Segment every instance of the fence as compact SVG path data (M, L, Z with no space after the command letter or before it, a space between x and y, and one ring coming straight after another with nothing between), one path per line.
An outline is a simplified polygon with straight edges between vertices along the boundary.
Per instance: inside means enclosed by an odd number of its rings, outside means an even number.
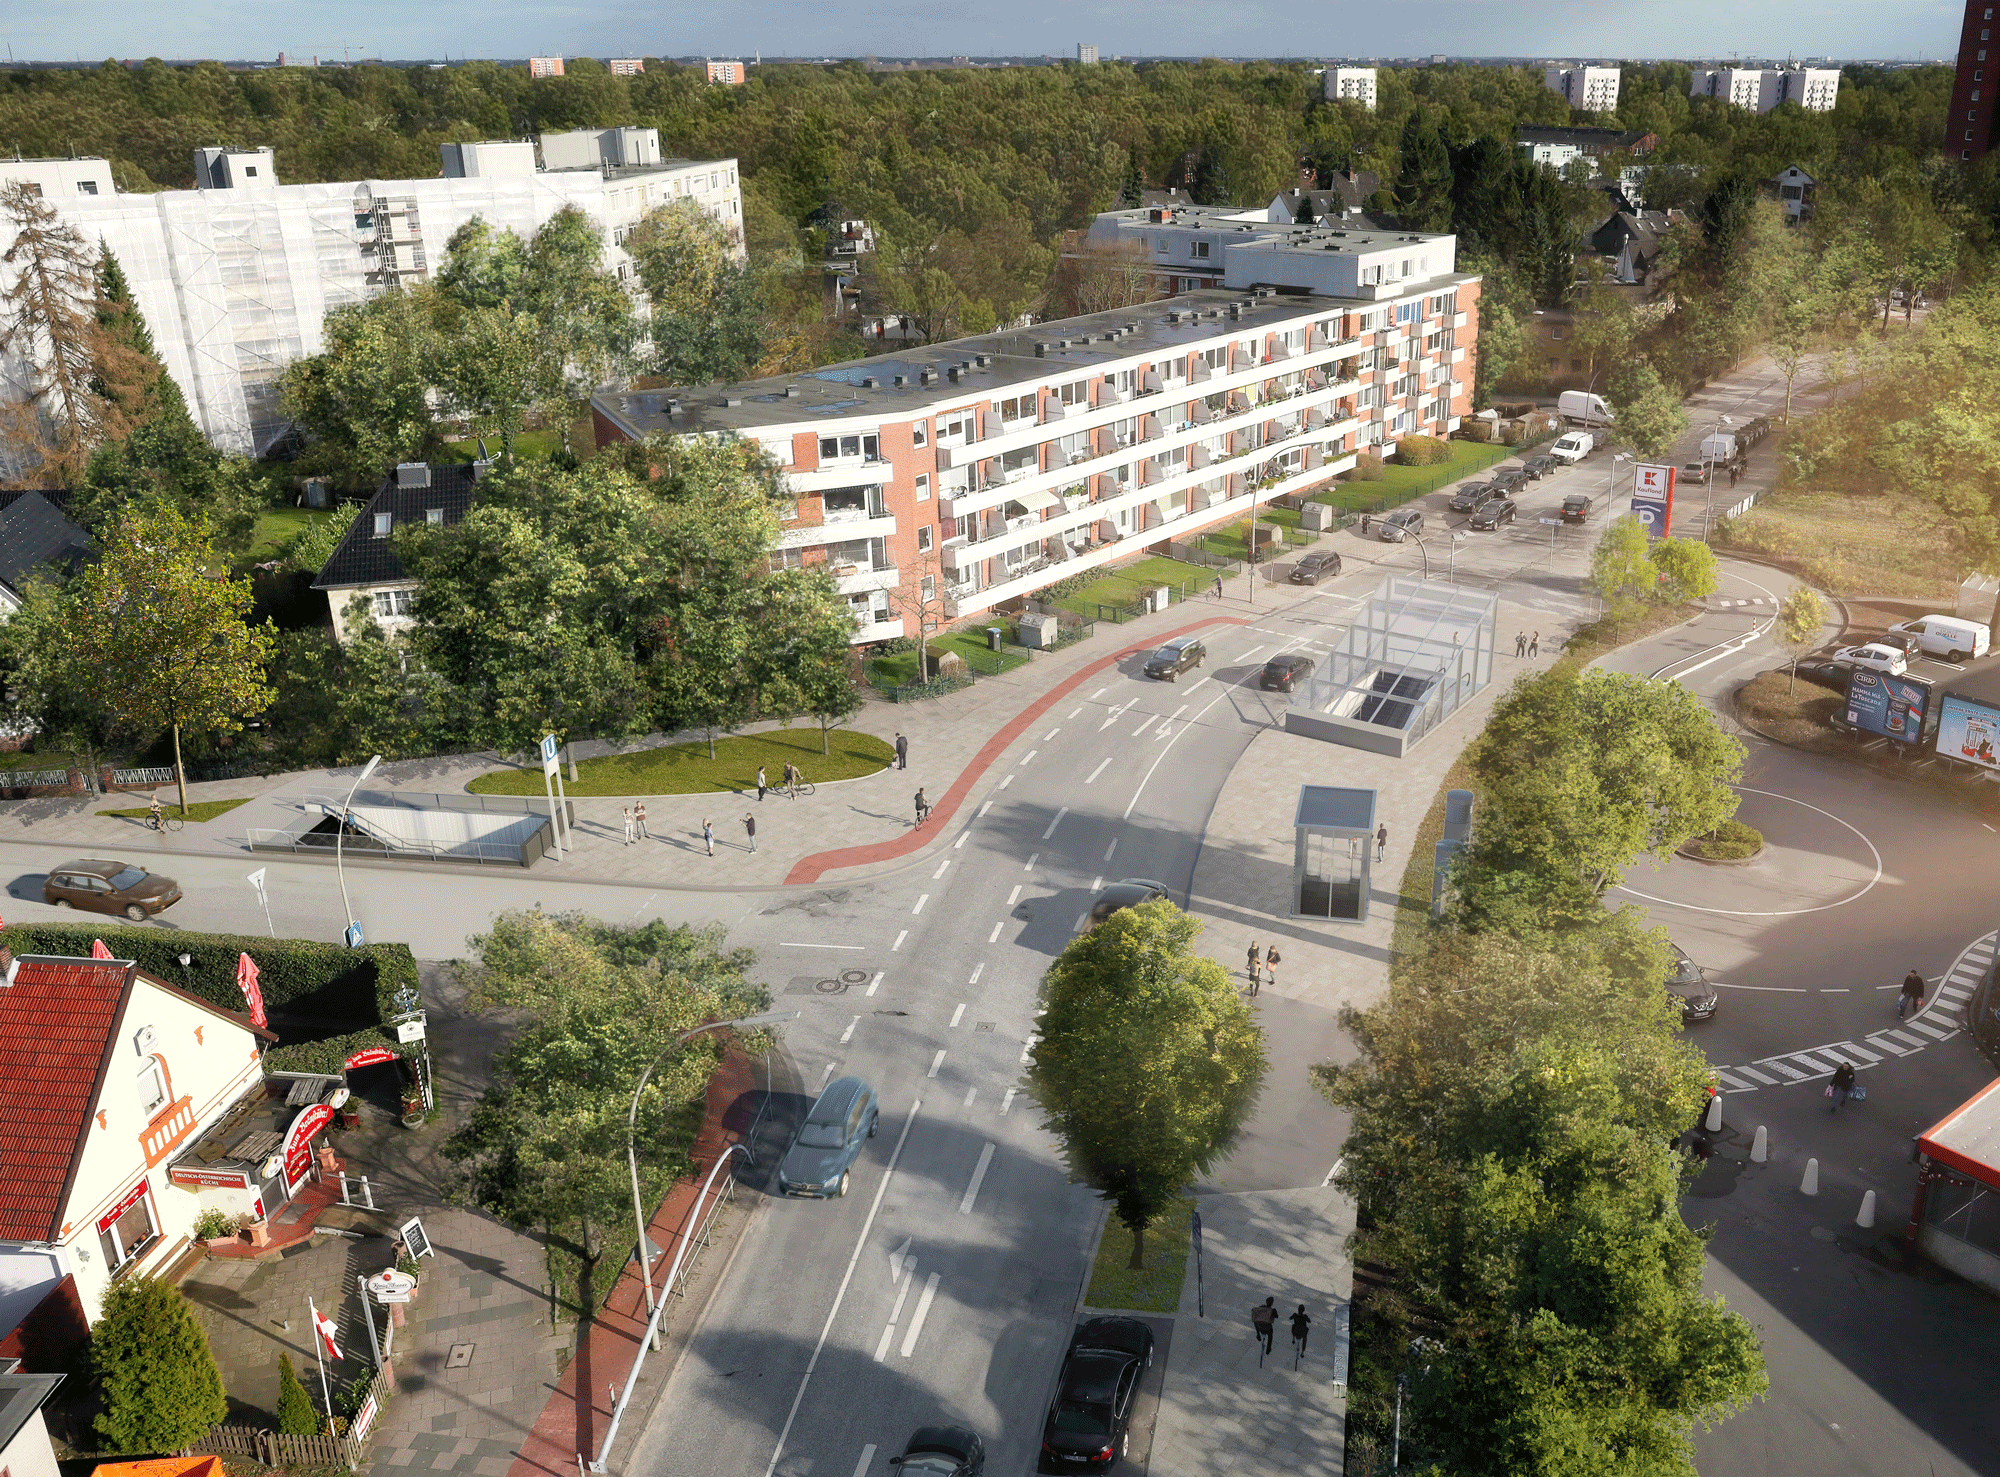
M33 798L52 794L79 795L88 793L84 772L74 769L50 769L37 771L9 770L0 772L0 796L9 799Z
M203 1454L245 1457L273 1467L319 1467L345 1466L357 1471L363 1459L368 1436L379 1417L380 1404L393 1387L392 1377L385 1371L375 1372L364 1395L364 1402L374 1402L369 1427L356 1434L351 1419L342 1434L290 1435L251 1426L218 1426L188 1448L184 1455Z
M171 768L152 767L128 769L106 769L103 781L105 789L124 789L151 788L174 783L174 772Z

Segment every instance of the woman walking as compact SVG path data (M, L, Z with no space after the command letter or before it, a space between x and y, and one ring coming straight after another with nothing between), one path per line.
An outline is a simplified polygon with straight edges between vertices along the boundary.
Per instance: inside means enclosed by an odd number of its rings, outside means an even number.
M711 818L704 818L702 822L702 833L707 855L713 858L714 854L714 832Z
M1281 958L1276 945L1272 944L1268 948L1265 960L1266 974L1265 982L1275 988L1275 978L1276 970Z

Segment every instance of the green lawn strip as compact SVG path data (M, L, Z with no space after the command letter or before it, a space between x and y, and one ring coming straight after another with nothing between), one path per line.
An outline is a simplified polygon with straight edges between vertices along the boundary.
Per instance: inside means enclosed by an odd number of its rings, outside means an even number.
M183 813L177 805L162 797L163 810L168 815L194 822L204 822L222 815L247 802L252 797L192 802ZM101 816L149 820L152 813L149 806L98 811L94 813Z
M1025 664L1030 658L1021 650L1004 650L996 654L989 649L985 625L978 625L967 629L933 634L928 647L935 658L947 651L958 653L980 675L996 675ZM878 685L900 685L919 681L919 651L911 650L871 659L867 665L867 676ZM1003 642L1018 646L1018 632L1012 624L1003 622Z
M1151 556L1107 573L1076 591L1053 599L1051 603L1092 620L1097 619L1098 605L1121 606L1136 602L1141 589L1164 585L1174 590L1174 599L1180 599L1183 584L1189 595L1197 595L1212 584L1216 571L1165 556Z
M1240 561L1248 557L1248 516L1238 522L1203 536L1201 546L1212 556ZM1300 541L1297 537L1301 515L1293 509L1269 506L1258 509L1257 522L1260 529L1279 528L1286 530L1286 545L1265 540L1266 548L1276 552Z
M273 557L285 542L304 529L313 518L327 518L327 512L300 508L267 507L258 512L253 528L250 548L243 557L248 563Z
M0 770L47 771L73 768L70 756L31 752L26 750L0 751Z
M512 439L512 450L517 459L523 461L543 461L562 445L562 433L558 430L529 430L516 432ZM464 440L444 444L435 454L435 460L440 463L452 462L469 464L479 460L478 439L468 438ZM502 453L503 438L497 433L487 433L485 439L489 454L496 458Z
M1129 1269L1133 1237L1114 1214L1107 1221L1084 1300L1090 1307L1148 1312L1172 1313L1178 1310L1191 1238L1190 1217L1197 1205L1193 1197L1185 1197L1146 1228L1142 1270Z
M1350 510L1371 508L1380 503L1398 503L1418 494L1419 490L1434 490L1465 478L1516 454L1532 454L1531 449L1462 440L1448 441L1452 456L1445 462L1426 466L1406 466L1395 463L1385 463L1379 480L1343 480L1313 495L1314 500Z
M580 761L577 780L565 780L565 792L572 798L724 793L754 789L757 768L765 767L768 783L775 787L788 760L796 765L808 780L817 783L864 776L886 768L894 754L890 744L872 735L838 728L827 734L829 752L822 755L820 730L809 722L756 734L718 737L713 761L706 742L698 741ZM542 773L536 769L497 769L475 779L467 788L478 794L537 796L545 794Z

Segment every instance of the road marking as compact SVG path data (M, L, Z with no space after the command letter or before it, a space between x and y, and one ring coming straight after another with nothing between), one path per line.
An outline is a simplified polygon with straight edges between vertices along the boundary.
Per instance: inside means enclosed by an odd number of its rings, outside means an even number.
M1046 840L1050 838L1062 819L1069 813L1069 808L1065 806L1060 808L1044 833L1042 839Z
M1067 716L1065 721L1073 720L1084 711L1083 706L1080 705Z
M1730 984L1717 981L1709 981L1717 988L1727 988L1731 989L1761 992L1790 993L1807 993L1811 992L1805 987L1764 987Z
M1004 927L1004 920L995 924L992 932L989 937L989 943L997 942Z
M933 880L937 880L941 878L950 864L950 858L942 861L933 876Z
M780 942L779 947L835 949L840 950L860 950L865 946L815 943L800 943Z
M1010 892L1006 905L1007 907L1012 908L1017 902L1022 890L1022 885L1016 884Z
M1913 1050L1886 1039L1881 1034L1869 1036L1869 1045L1879 1047L1899 1057L1911 1054Z
M1094 877L1091 886L1091 891L1095 892L1102 888L1104 878L1101 875Z
M967 1092L962 1104L962 1107L968 1108L972 1106L977 1096L977 1086L967 1088Z
M839 1039L842 1044L850 1042L861 1018L858 1014L852 1018L850 1023Z
M1079 933L1083 932L1088 918L1088 913L1080 914L1073 929L1073 933Z
M1040 1038L1038 1033L1031 1035L1024 1043L1021 1061L1026 1064L1031 1058L1033 1050Z
M907 929L900 932L892 946L891 952L898 951L908 935Z
M1823 987L1817 992L1822 993L1851 993L1849 987Z
M914 1269L915 1259L910 1257L906 1265L905 1259L914 1238L906 1236L889 1258L892 1286L898 1284L904 1271Z
M1050 730L1044 737L1043 742L1047 742L1053 739L1060 731L1060 724L1057 727Z
M835 1064L830 1062L825 1065L819 1085L823 1088L834 1070Z
M1039 750L1035 749L1028 752L1017 764L1024 765L1037 756Z
M1138 728L1134 730L1132 736L1136 738L1144 735L1147 729L1160 720L1159 715L1154 715L1147 718Z
M884 977L885 972L877 971L864 995L871 997L875 994Z
M1914 1021L1910 1023L1913 1029L1920 1031L1936 1040L1942 1041L1955 1032L1941 1031L1933 1028L1923 1021Z
M1203 708L1190 723L1177 732L1168 742L1140 782L1122 817L1128 819L1154 773L1170 751L1176 741L1217 703L1222 701L1229 695L1226 689Z
M1171 714L1163 721L1171 722L1180 717L1181 713L1185 712L1190 704L1184 702Z
M853 1477L865 1477L871 1467L877 1447L872 1443L864 1446L861 1455L854 1472ZM878 1360L882 1357L878 1354Z
M1740 786L1731 786L1742 793L1762 795L1794 803L1823 816L1853 832L1869 850L1875 861L1874 874L1866 884L1848 896L1832 903L1797 909L1759 911L1700 907L1646 894L1621 886L1617 889L1644 901L1682 908L1694 912L1746 917L1769 917L1794 916L1831 910L1858 900L1881 882L1885 870L1879 851L1865 833L1857 827L1831 812L1784 794Z
M1990 831L1995 831L1994 827L1985 823L1981 823L1984 827Z
M930 1068L927 1074L927 1078L936 1078L947 1053L946 1049L941 1049L936 1052Z
M1767 1066L1783 1074L1794 1082L1808 1079L1808 1074L1795 1069L1783 1061L1772 1059L1766 1059L1759 1064Z
M1105 862L1111 860L1118 844L1118 839L1114 838L1108 846L1104 858Z
M1017 1093L1018 1089L1010 1087L1005 1092L1000 1112L1000 1116L1006 1116Z
M901 1357L909 1358L921 1333L942 1274L934 1272L928 1275L926 1284L900 1348Z
M892 1322L885 1326L873 1357L875 1362L883 1362L892 1343L896 1330L896 1325ZM861 1472L857 1471L857 1477L860 1477Z
M920 914L924 906L928 899L928 894L922 894L913 907L913 915Z
M1893 1038L1908 1046L1920 1048L1929 1043L1919 1038L1908 1034L1899 1029L1890 1029L1879 1033L1883 1037Z
M970 832L965 830L954 844L954 849L959 849L963 847L969 839Z
M1735 1068L1734 1070L1765 1085L1782 1085L1781 1080L1766 1074L1752 1067L1745 1066Z
M914 1283L914 1271L918 1260L913 1256L903 1262L899 1270L895 1268L897 1257L892 1257L892 1285L896 1284L905 1272L909 1276L901 1281L900 1290L892 1308L891 1314L878 1345L875 1357L876 1362L882 1362L893 1341L899 1318L910 1288ZM905 1248L910 1244L907 1238L904 1243Z
M1108 691L1108 686L1101 687L1090 695L1090 700L1094 700L1102 696L1104 692Z
M981 1185L995 1154L996 1145L988 1141L983 1148L967 1189L958 1208L961 1215L966 1215L971 1212Z
M1024 865L1024 871L1032 871L1039 858L1039 852L1032 854Z
M954 1029L958 1027L967 1007L965 1003L959 1003L955 1009L948 1025L948 1029Z
M1755 1091L1754 1087L1732 1076L1728 1069L1716 1068L1716 1074L1718 1078L1729 1091Z
M1856 1066L1876 1064L1883 1060L1881 1056L1851 1042L1843 1042L1833 1046L1819 1049L1825 1054L1834 1056L1838 1059L1852 1062Z
M975 966L967 984L976 986L983 972L984 965L983 961Z
M1344 1161L1344 1156L1339 1156L1334 1162L1322 1182L1322 1187L1330 1185L1338 1173Z
M1003 777L998 788L1004 791L1011 783L1014 777L1011 772Z
M1111 762L1111 758L1107 757L1096 766L1086 779L1084 783L1089 784L1093 782Z
M990 800L983 804L978 813L976 818L983 818L991 808L994 801Z

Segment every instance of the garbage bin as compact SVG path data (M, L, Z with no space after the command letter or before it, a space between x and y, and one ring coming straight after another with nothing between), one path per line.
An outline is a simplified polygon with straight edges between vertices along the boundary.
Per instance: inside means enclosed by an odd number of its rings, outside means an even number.
M989 650L998 652L1002 649L1003 637L1003 628L995 627L986 628Z

